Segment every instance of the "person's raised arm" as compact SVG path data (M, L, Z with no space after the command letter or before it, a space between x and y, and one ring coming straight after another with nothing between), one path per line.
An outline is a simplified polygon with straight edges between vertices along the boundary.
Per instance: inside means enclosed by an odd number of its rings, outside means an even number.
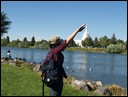
M82 31L85 27L85 24L82 25L76 30L68 37L67 36L66 43L67 44L69 44L71 40L75 37L77 33Z

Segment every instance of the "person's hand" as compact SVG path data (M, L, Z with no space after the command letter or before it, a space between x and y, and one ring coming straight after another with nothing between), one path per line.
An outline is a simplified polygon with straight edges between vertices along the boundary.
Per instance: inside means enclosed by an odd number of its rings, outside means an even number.
M79 32L80 32L84 29L86 24L84 24L80 26L77 30Z

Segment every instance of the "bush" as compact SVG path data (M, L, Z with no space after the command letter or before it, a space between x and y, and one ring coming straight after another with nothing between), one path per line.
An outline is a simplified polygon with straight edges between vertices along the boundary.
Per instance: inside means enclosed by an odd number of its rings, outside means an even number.
M124 51L125 49L126 51L126 46L123 44L111 44L107 46L107 52L110 53L120 53Z
M113 85L107 87L107 89L111 92L111 96L126 96L125 92L124 94L124 89L122 88L118 85L113 84Z

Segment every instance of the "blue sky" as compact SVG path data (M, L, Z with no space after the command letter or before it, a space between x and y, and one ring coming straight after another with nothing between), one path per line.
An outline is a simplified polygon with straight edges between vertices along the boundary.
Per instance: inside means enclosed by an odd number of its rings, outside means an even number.
M36 40L36 41L44 39L49 40L49 38L53 35L58 35L62 38L65 39L81 25L83 24L87 24L88 26L88 31L92 39L96 37L100 38L106 35L109 38L111 38L114 32L117 39L121 39L125 41L127 40L127 2L125 1L2 1L1 4L1 10L5 12L7 15L10 21L13 23L9 26L12 28L8 30L8 34L4 34L4 37L9 36L11 40L15 40L19 38L21 41L25 36L29 40L31 40L32 36L34 36ZM81 39L82 35L84 31L78 33L75 39Z

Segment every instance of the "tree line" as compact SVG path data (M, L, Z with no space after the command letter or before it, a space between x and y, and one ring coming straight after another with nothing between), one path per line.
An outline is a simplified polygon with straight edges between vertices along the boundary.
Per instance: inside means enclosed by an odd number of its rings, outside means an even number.
M116 38L115 34L113 34L111 38L109 38L106 36L99 38L99 40L96 36L94 40L90 37L88 37L84 40L82 42L83 47L88 48L106 48L108 52L119 53L124 51L127 50L127 41L124 42L123 40L119 39ZM20 39L10 41L10 40L9 36L5 37L7 38L1 39L1 46L17 47L20 48L39 48L48 49L49 45L49 41L43 39L40 41L36 41L34 35L31 39L31 41L28 41L26 36L23 40L18 40ZM74 42L76 41L72 40L68 46L71 47L79 47L79 45Z
M114 53L120 53L124 51L127 51L127 41L128 40L124 41L120 39L117 39L114 33L113 33L111 38L108 38L106 35L98 39L99 38L95 37L94 41L90 36L88 37L84 40L82 42L83 47L90 48L90 47L93 48L106 48L107 50L107 52ZM18 40L20 39L10 41L10 39L8 35L6 38L1 39L1 46L8 46L12 47L25 48L42 48L47 49L49 47L49 43L48 41L43 39L39 41L35 41L35 39L34 35L31 39L31 41L28 41L26 36L23 40ZM11 22L12 23L7 16L6 13L2 12L1 13L1 38L6 32L7 34L10 27ZM79 47L79 45L74 42L76 41L72 40L69 45L69 47Z
M117 39L114 33L113 33L111 38L108 38L105 34L105 36L98 39L96 36L94 40L93 41L91 37L87 37L86 39L82 41L82 45L85 47L101 48L106 48L106 51L110 53L120 53L128 51L127 50L127 41L128 40L124 41L120 39Z

